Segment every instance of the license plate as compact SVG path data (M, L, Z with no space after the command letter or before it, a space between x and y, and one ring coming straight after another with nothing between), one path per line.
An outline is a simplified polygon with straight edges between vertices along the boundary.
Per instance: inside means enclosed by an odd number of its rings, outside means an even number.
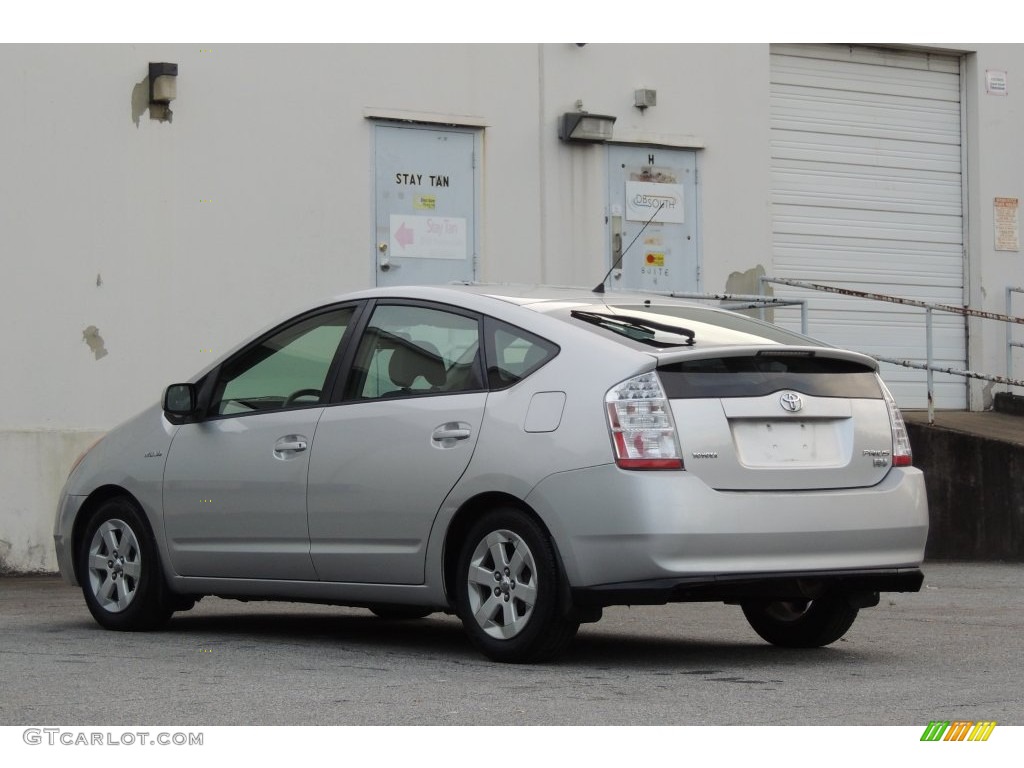
M848 450L843 450L844 444L852 441L842 439L848 419L787 419L783 420L759 419L738 419L729 421L739 461L747 467L810 467L841 466L849 462Z

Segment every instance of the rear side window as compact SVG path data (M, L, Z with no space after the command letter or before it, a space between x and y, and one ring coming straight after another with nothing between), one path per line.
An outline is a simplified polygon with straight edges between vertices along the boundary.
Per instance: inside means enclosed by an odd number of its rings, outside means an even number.
M669 399L755 397L768 395L781 390L790 389L812 396L880 399L882 395L874 369L854 361L823 357L776 354L734 357L718 357L677 362L659 366L658 373Z
M487 366L488 384L491 390L500 390L511 386L535 372L558 354L560 347L547 340L519 328L491 318L486 318L485 331L487 342Z
M375 310L359 344L345 390L345 400L360 400L433 394L447 394L482 389L478 364L479 324L477 318L420 305L378 305Z

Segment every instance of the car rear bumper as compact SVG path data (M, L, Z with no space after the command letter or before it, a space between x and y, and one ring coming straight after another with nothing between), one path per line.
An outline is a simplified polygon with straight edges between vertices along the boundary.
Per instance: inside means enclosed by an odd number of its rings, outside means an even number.
M878 485L866 488L798 491L716 491L688 471L624 471L611 464L554 474L542 481L526 499L552 532L572 588L663 580L715 580L722 576L750 578L816 572L915 569L922 563L928 528L928 511L922 472L914 468L893 468Z
M826 594L838 594L861 599L860 606L875 605L878 592L918 592L923 582L923 574L918 568L850 571L821 571L817 572L728 574L597 585L597 586L572 589L573 604L582 607L600 607L625 604L632 605L706 601L741 602L749 600L800 600L815 599Z

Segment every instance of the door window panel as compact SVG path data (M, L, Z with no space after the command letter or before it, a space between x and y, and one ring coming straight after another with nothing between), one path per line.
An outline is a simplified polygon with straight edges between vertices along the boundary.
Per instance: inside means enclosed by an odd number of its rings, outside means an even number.
M221 415L240 414L312 405L321 401L329 369L354 312L354 308L347 307L301 321L259 343L225 365L221 372L215 394L212 412Z
M479 325L476 319L445 311L419 306L383 305L377 307L362 337L345 390L345 399L364 400L391 397L471 391L482 389L479 359Z

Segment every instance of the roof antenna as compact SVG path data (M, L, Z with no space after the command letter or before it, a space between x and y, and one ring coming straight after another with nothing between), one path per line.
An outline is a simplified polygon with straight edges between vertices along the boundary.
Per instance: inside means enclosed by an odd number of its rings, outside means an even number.
M630 243L625 250L623 250L605 275L600 283L592 289L592 292L599 294L605 294L605 283L611 274L621 263L624 256L665 205L665 201L663 200L653 214L642 227Z

